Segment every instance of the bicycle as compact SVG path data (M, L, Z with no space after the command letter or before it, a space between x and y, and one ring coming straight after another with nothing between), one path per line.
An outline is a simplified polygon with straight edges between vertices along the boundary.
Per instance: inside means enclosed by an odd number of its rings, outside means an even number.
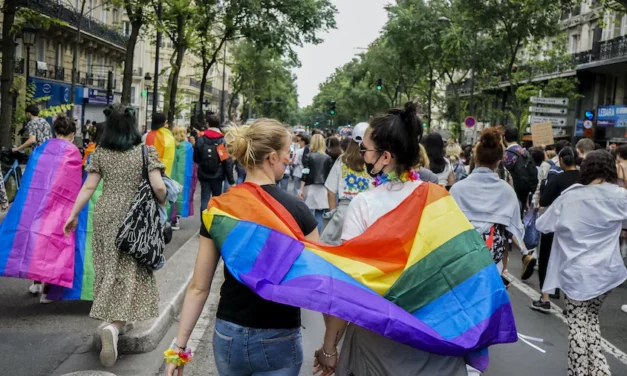
M9 203L13 202L21 185L22 171L21 165L26 163L28 160L28 156L22 152L14 152L3 148L0 152L0 158L3 174L3 180Z

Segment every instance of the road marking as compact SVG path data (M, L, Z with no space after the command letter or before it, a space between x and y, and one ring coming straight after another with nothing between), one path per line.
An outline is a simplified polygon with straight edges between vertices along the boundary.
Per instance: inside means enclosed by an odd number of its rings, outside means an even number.
M514 277L509 272L505 272L505 277L511 281L512 285L529 297L532 301L538 299L539 292L538 292L526 284ZM609 353L622 363L627 365L627 354L609 342L605 338L601 337L601 345L604 352ZM551 301L552 314L554 315L567 325L568 325L566 318L562 313L563 309Z

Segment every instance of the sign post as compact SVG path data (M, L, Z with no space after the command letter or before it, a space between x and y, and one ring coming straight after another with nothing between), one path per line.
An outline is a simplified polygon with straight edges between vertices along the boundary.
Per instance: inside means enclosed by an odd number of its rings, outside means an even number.
M554 143L554 134L565 134L565 130L561 129L554 132L553 127L559 128L568 127L567 121L569 98L548 98L542 97L540 92L540 96L530 98L530 102L537 105L531 105L529 108L530 115L528 121L531 126L531 130L534 146L539 145L550 145ZM537 137L541 141L536 141ZM555 107L547 107L549 106L557 106Z

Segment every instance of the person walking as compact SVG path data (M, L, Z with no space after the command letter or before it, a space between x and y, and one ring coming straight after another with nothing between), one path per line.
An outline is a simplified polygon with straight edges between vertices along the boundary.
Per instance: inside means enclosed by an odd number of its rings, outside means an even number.
M145 144L148 146L154 146L158 153L159 158L165 167L165 172L167 176L171 176L174 162L176 147L176 143L174 137L169 129L169 125L166 116L162 113L157 113L152 116L151 131L146 134L145 139Z
M559 196L571 186L580 181L580 173L576 165L577 156L575 150L569 146L562 149L558 156L560 167L563 172L550 176L548 181L541 194L539 204L541 208L547 208L551 206ZM541 291L546 279L547 270L553 245L554 233L544 233L541 238L538 268L538 273ZM544 313L550 313L551 309L549 298L549 294L543 293L538 301L532 302L531 308ZM556 293L555 298L559 298L559 293Z
M534 192L538 185L538 172L534 162L528 151L518 144L519 135L520 135L518 128L513 127L509 127L504 130L503 141L506 147L502 161L503 165L510 173L512 177L516 194L519 202L521 215L522 216L528 205L530 194ZM532 277L537 260L533 255L533 251L520 249L523 254L522 259L523 267L521 273L521 279L525 280Z
M98 186L100 179L104 181L102 193L95 207L93 226L94 299L89 317L110 323L100 332L102 348L99 361L106 367L114 366L118 355L117 344L119 335L124 333L128 322L139 321L157 317L159 296L156 281L153 272L139 264L134 257L119 250L115 243L120 228L129 210L140 185L144 168L144 150L141 144L141 136L131 109L114 108L107 120L103 136L86 169L88 174L64 228L66 235L75 230L79 214ZM148 168L149 179L152 189L159 204L164 205L166 198L166 187L161 175L166 170L154 146L147 146Z
M345 214L352 199L362 192L368 191L372 183L372 179L366 170L365 163L360 151L360 146L363 141L365 133L368 127L368 123L363 122L356 125L353 130L352 139L345 153L336 160L325 182L325 186L328 192L328 202L332 215L331 219L321 235L321 241L326 244L335 245L341 244L341 236L344 223Z
M310 141L309 136L303 133L298 133L296 136L297 144L298 146L294 153L292 161L294 182L294 195L297 196L301 186L301 181L303 174L303 165L302 161L304 152L309 145Z
M429 169L438 176L439 185L451 187L455 182L455 176L450 161L445 158L445 153L444 142L440 134L436 133L430 133L425 140L425 147L429 160Z
M299 198L303 199L318 221L318 231L322 233L323 219L323 215L329 208L327 189L324 185L332 167L332 158L326 154L326 148L324 139L321 134L317 134L312 137L310 145L310 152L303 157L303 176L299 193Z
M524 228L520 215L520 208L517 201L516 194L512 187L497 174L497 169L503 157L502 133L496 128L486 128L482 132L474 153L475 167L469 176L451 187L450 193L466 216L486 242L500 273L504 271L503 260L506 252L508 239L508 233L512 234L519 247L524 247L523 237Z
M188 140L187 132L187 128L183 127L175 127L172 131L176 144L176 150L174 164L171 178L181 184L182 189L177 198L172 215L171 220L172 230L180 230L180 217L186 218L193 215L193 199L197 181L197 167L193 160L193 147Z
M13 152L17 152L30 147L38 147L53 137L50 124L44 119L39 116L40 109L35 105L29 105L25 111L29 119L29 121L26 126L26 131L28 135L28 139L20 146L12 149Z
M198 177L201 187L201 212L206 209L209 201L212 196L220 196L223 192L223 185L225 180L232 185L235 183L233 173L233 162L226 149L224 135L220 127L220 121L216 115L212 114L207 117L207 123L209 127L196 141L193 156L194 162L198 164Z
M271 302L263 299L242 283L224 267L225 278L221 288L222 292L216 314L217 318L213 338L213 352L218 375L254 376L259 375L298 376L303 360L300 308ZM227 134L227 150L246 170L246 182L241 186L230 190L220 199L226 199L240 190L253 190L277 202L298 226L307 239L316 243L319 239L316 220L304 202L277 187L276 183L284 174L285 162L289 160L291 137L280 122L269 119L259 119L247 127L236 128ZM187 352L188 341L209 295L213 278L221 255L215 240L211 238L206 226L202 224L200 232L200 245L191 282L186 292L177 335L171 350L178 357ZM185 366L167 362L165 376L181 375Z
M462 160L461 161L462 153L463 155L461 146L458 143L454 142L446 145L445 154L446 152L446 158L450 161L455 178L455 181L458 182L466 178L468 175Z
M608 151L591 151L583 161L580 172L580 184L574 184L564 191L536 222L536 228L543 233L555 233L545 281L542 289L542 293L552 293L557 287L565 293L566 318L569 327L568 344L568 375L583 376L612 375L606 359L601 350L601 337L599 319L599 312L604 301L608 294L627 279L627 269L621 257L619 247L619 236L627 218L627 190L615 185L618 179L614 160Z

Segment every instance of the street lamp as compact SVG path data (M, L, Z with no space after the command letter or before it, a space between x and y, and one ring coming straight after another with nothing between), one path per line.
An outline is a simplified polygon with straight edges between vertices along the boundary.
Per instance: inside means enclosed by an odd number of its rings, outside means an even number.
M143 130L147 131L148 113L148 90L150 87L150 83L152 79L150 73L146 73L145 77L144 75L145 85L146 95L145 97L146 105L146 109L145 126L144 124L145 129Z
M28 89L30 74L30 48L34 45L36 37L37 29L30 27L24 27L22 30L22 39L23 43L26 47L26 63L25 61L26 67L25 76L26 86Z

